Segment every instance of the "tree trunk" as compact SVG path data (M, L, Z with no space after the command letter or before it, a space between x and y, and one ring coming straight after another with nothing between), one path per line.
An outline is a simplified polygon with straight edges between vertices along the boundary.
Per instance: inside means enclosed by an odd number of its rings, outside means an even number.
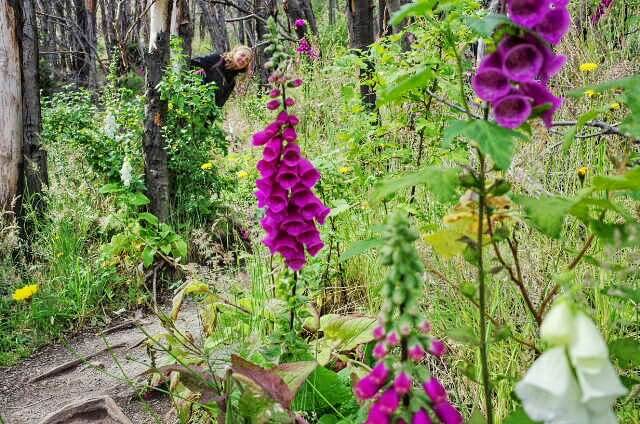
M264 45L257 48L255 64L256 68L256 72L260 78L261 85L266 86L268 85L268 81L269 71L264 68L265 65L269 58L265 51L265 47ZM254 0L254 13L265 20L272 16L276 16L277 5L275 0ZM262 20L256 20L256 45L263 41L265 36L268 32L268 29Z
M169 214L169 184L168 157L164 140L162 134L162 126L165 120L168 102L161 100L157 87L169 62L169 33L173 2L168 0L156 0L150 10L150 28L149 51L145 56L146 72L146 93L147 101L145 121L144 143L145 163L145 176L148 196L151 200L150 210L162 221L166 221Z
M285 9L289 22L289 27L295 31L299 39L305 36L307 29L306 27L298 28L294 26L295 21L299 19L305 20L312 33L317 34L318 32L316 18L310 3L309 0L286 0L285 5Z
M336 0L329 0L329 6L328 4L329 12L329 24L333 27L336 23L336 10L337 6L336 4Z
M179 36L183 41L183 46L184 52L188 57L192 57L193 24L192 26L190 15L188 1L186 0L175 0L175 2L172 20L171 32L172 36Z
M361 80L360 88L362 100L364 105L371 110L375 109L376 95L375 91L370 83L363 81L370 79L374 71L373 64L367 57L370 45L374 42L373 17L373 12L374 8L372 0L347 0L346 12L347 16L350 40L350 47L356 50L361 55L365 57L365 67L359 71Z
M197 0L200 7L209 32L214 50L220 53L228 51L230 47L229 38L225 20L225 12L224 5L218 4L211 4L206 0Z
M19 24L21 17L20 5L17 0L0 0L0 211L13 209L15 197L19 194L20 172L22 161L22 125L21 62Z
M22 201L30 203L31 208L37 212L41 212L44 207L44 203L41 194L44 185L48 185L47 159L46 152L42 147L40 142L41 122L41 116L39 82L39 58L38 31L36 23L36 13L34 0L23 0L22 53L22 90L23 112L23 155L24 159L22 191Z

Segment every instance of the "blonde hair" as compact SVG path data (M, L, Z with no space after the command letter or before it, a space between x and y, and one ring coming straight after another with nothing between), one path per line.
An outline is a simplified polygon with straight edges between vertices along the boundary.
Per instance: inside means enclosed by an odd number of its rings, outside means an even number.
M247 68L250 68L254 58L254 54L253 50L249 47L245 45L239 45L234 47L231 51L223 53L222 55L224 59L227 64L233 61L237 53L244 52L249 56L249 62Z

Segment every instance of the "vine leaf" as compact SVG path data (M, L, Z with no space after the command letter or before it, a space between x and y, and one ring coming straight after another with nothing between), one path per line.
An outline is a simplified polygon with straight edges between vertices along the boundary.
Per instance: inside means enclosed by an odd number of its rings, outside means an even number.
M551 237L556 238L560 236L565 218L573 204L571 200L560 197L546 196L537 198L522 196L516 196L514 200L524 207L524 210L527 217L536 228L543 233Z
M504 170L509 168L514 152L516 139L525 139L524 135L516 131L501 127L494 123L482 120L477 119L473 120L455 120L449 121L449 124L444 133L444 144L449 145L457 136L463 136L476 142L478 147L482 153L491 157L498 169Z

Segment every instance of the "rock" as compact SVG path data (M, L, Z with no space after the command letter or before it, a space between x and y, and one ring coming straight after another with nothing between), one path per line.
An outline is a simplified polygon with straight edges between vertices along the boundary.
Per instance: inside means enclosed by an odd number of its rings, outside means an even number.
M49 415L42 420L39 424L132 424L111 397L107 396L88 398L68 404L58 411Z

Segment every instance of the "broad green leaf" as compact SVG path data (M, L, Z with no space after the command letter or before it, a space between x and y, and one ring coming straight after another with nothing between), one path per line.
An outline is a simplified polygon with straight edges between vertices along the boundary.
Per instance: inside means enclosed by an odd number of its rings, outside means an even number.
M183 259L187 257L188 249L187 243L181 238L180 238L172 242L173 246L172 251L174 257L177 258L183 258Z
M466 247L464 242L459 241L462 235L458 232L453 230L446 229L441 231L424 236L425 241L434 248L437 253L445 258L449 258L463 253Z
M137 206L142 206L146 205L150 203L150 201L148 197L141 193L137 192L138 193L132 193L127 196L127 202L132 205Z
M138 214L138 219L146 222L150 224L151 225L158 225L159 221L157 217L154 215L150 213L146 212L143 212Z
M417 16L425 16L433 10L434 6L438 3L437 0L418 0L418 1L409 3L403 6L392 16L390 21L391 25L398 25L408 17Z
M590 228L598 237L602 241L607 244L622 247L635 246L640 244L640 224L636 223L606 223L599 220L592 220L590 223Z
M333 206L331 209L330 216L333 217L337 216L342 213L350 209L350 208L354 206L349 204L343 199L339 199L333 202Z
M335 314L328 314L320 317L320 328L325 336L310 342L311 350L316 356L317 361L322 365L326 365L330 360L332 352L347 352L353 350L359 345L368 343L374 340L373 331L377 321L373 318L357 316L346 316Z
M468 422L468 424L486 424L486 419L482 412L478 409L474 408Z
M575 97L584 97L586 90L592 90L599 93L610 90L615 89L632 89L640 84L640 76L635 76L616 80L612 80L604 82L599 84L586 86L570 91L566 96Z
M150 246L146 246L142 253L142 255L143 263L145 267L149 267L153 263L156 252L156 251L157 250Z
M408 187L423 185L428 190L434 194L439 201L446 202L455 199L456 189L459 185L459 181L458 170L451 168L447 169L434 167L427 167L420 171L413 173L390 178L385 180L377 186L371 196L371 203L378 203L388 196Z
M476 346L480 344L479 337L475 333L474 329L470 327L458 327L460 328L447 329L447 336L452 339L456 341L464 344Z
M627 337L615 340L609 343L609 349L611 356L615 358L619 366L623 369L631 369L640 367L640 340L634 337Z
M555 197L547 196L536 198L521 196L515 196L515 201L523 206L527 217L530 221L538 230L547 235L554 238L558 238L562 230L565 217L568 213L572 205L570 200L560 197Z
M523 408L520 407L514 411L505 419L504 424L535 424L539 422L534 421L529 418Z
M402 75L390 84L390 87L380 93L380 104L391 102L400 99L405 94L417 88L421 88L426 86L432 81L435 76L434 71L429 67L422 66L415 73Z
M317 361L304 361L299 362L280 364L272 370L286 383L290 390L294 395L297 394L303 384L309 375L315 370L318 365Z
M612 191L623 190L627 190L636 191L640 190L640 166L629 171L623 175L615 176L595 176L592 180L592 184L595 189Z
M103 194L120 193L124 191L123 187L118 183L110 183L103 186L99 189L99 193Z
M602 289L602 292L606 295L611 297L615 297L625 299L630 301L637 305L640 305L640 289L634 289L629 287L617 286L613 286Z
M343 262L360 255L368 251L382 246L385 242L381 239L370 239L368 240L363 240L354 242L340 257L340 262Z
M468 25L479 34L486 37L490 37L500 25L513 25L512 21L504 15L495 14L491 14L483 17L467 17L465 20Z
M482 120L477 119L466 121L456 120L450 121L448 126L444 134L444 143L449 144L456 136L463 136L474 141L482 153L491 157L498 169L506 169L510 166L515 147L515 143L516 139L525 139L524 135L516 131L501 127L494 123Z
M343 405L348 402L352 401L354 396L350 388L344 382L337 373L324 367L317 367L314 371L307 379L294 400L293 409L298 410L312 411L319 413L326 409L328 412Z

